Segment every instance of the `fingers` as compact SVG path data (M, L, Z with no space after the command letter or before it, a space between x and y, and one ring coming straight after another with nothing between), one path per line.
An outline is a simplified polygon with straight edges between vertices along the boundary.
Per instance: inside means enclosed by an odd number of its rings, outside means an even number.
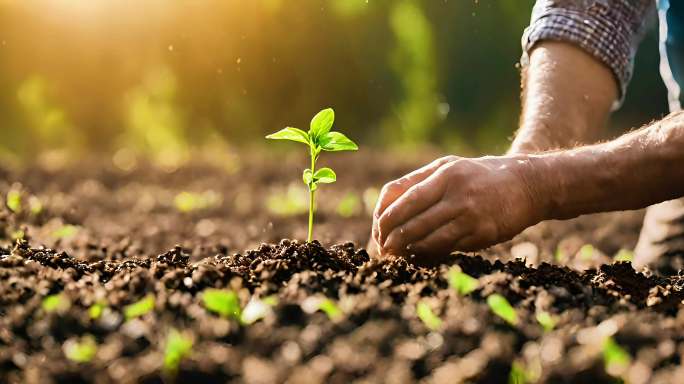
M442 256L451 253L458 245L460 241L465 240L472 241L471 237L474 233L473 223L468 223L469 220L463 216L448 222L434 231L424 238L416 242L409 245L409 252L421 257L427 257Z
M410 188L416 184L421 182L430 176L443 165L449 162L457 160L457 156L448 156L436 160L427 165L416 170L392 182L386 184L381 191L373 214L374 218L379 218L388 206L392 204L395 200Z
M388 253L401 254L406 253L406 247L410 244L427 236L436 229L440 228L446 223L456 217L455 213L448 203L440 201L423 212L412 218L407 222L392 229L382 247L383 251Z
M435 172L423 181L411 187L388 207L377 220L376 229L376 239L381 246L384 246L388 236L393 229L403 224L426 210L439 201L442 197L446 188L447 181L443 174L439 172Z

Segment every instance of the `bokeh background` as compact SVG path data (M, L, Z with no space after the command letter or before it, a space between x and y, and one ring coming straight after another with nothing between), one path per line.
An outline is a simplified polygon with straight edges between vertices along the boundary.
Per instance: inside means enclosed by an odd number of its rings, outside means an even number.
M0 0L0 160L17 163L57 154L76 158L93 153L111 156L124 167L129 160L141 155L171 167L192 157L196 149L240 148L264 145L263 135L287 125L306 127L310 117L322 107L333 106L337 113L337 126L368 148L398 147L412 149L426 144L447 152L469 155L502 153L506 148L517 125L519 110L519 77L520 37L529 20L532 0L179 0ZM626 103L614 117L606 138L666 114L666 93L658 75L657 36L653 27L637 57L635 74Z

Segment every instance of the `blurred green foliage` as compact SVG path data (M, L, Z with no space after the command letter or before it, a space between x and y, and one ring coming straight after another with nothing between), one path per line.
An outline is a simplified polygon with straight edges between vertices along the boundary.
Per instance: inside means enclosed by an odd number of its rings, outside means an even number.
M195 148L257 142L266 133L284 127L289 122L307 121L312 113L329 104L341 115L339 127L364 144L413 146L428 142L458 154L503 153L517 125L519 110L519 77L520 37L528 22L533 0L424 1L420 0L248 0L191 2L92 0L87 2L40 0L28 2L3 2L0 13L0 159L31 159L49 150L78 155L88 152L117 153L130 164L141 154L170 169L187 159ZM658 78L656 37L653 30L642 46L625 107L617 114L608 137L662 115L666 109L665 90Z

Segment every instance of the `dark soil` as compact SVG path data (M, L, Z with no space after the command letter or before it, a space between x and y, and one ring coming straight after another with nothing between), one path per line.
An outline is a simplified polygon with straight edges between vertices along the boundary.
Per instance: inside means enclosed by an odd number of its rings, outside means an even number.
M633 249L641 214L637 212L593 216L562 223L546 223L529 230L513 241L475 255L457 254L439 268L422 268L398 258L370 258L363 248L370 222L363 206L347 218L340 218L334 206L350 191L362 191L402 174L431 156L386 164L389 155L374 157L364 154L336 159L341 183L323 189L315 236L331 246L280 239L305 236L305 215L279 216L263 208L269 194L296 179L299 158L272 158L225 168L196 164L168 173L144 165L126 172L102 163L48 170L37 166L21 171L1 171L0 194L4 198L11 189L22 193L22 211L0 208L0 382L152 382L339 383L362 382L506 383L513 365L525 373L527 382L571 383L588 382L672 383L682 379L681 357L684 352L684 312L679 312L684 295L684 276L634 270L629 263L612 263L612 258L620 248ZM225 288L237 291L243 306L252 297L277 296L278 302L264 319L247 326L206 311L200 295L205 288ZM194 339L192 350L174 374L163 368L166 337L174 327ZM172 201L180 191L205 192L209 189L220 197L217 202L190 212L178 212ZM98 351L89 362L76 363L65 356L65 346L88 334L94 336ZM479 280L480 287L463 298L448 284L447 271L455 265ZM491 312L485 298L494 293L503 294L515 308L520 322L512 326ZM607 372L603 354L605 340L610 337L630 355L630 361ZM125 321L123 307L153 293L155 309L141 317ZM416 304L423 299L442 320L441 327L431 330L416 316ZM331 318L308 307L312 299L325 296L336 302L343 315ZM53 312L43 308L44 297L61 292L69 305ZM555 329L545 332L535 317L545 311L558 319ZM97 301L108 305L99 318L91 320L88 309ZM30 213L29 196L37 196L44 205L40 214ZM662 271L671 272L678 261L672 259ZM593 244L593 252L578 251L586 243ZM22 229L25 240L13 240ZM65 232L65 223L76 226ZM561 249L561 261L553 257Z

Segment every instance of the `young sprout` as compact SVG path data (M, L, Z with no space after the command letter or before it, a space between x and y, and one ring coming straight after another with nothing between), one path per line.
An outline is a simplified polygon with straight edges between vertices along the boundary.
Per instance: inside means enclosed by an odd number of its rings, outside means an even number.
M334 321L338 320L343 316L343 312L334 301L326 297L318 296L309 296L302 302L301 306L304 312L311 314L317 311L322 311L327 315L329 319Z
M167 372L174 374L176 373L180 364L181 360L190 354L192 348L193 342L192 338L182 333L175 329L171 329L167 337L164 358L164 367Z
M603 356L606 372L614 376L617 376L627 368L631 362L631 358L628 352L623 349L612 337L607 337L603 344Z
M238 296L235 292L230 290L207 289L202 292L202 298L205 308L210 311L217 313L223 317L230 318L240 319L241 315L241 310Z
M38 197L31 195L33 196L30 196L28 201L29 205L29 210L32 215L36 216L40 214L43 210L43 205L41 201Z
M77 363L86 363L91 361L97 352L97 345L95 339L92 335L86 335L81 338L80 341L73 340L69 340L64 343L63 348L65 355L68 359Z
M17 213L21 212L22 208L22 202L21 193L17 190L11 190L7 193L6 200L6 205L12 212Z
M45 297L42 302L42 306L43 310L49 313L52 312L65 313L70 307L70 302L66 296L62 293L50 295Z
M155 303L155 298L153 294L148 294L142 299L134 303L127 305L124 309L124 314L127 321L144 315L150 312L154 309Z
M499 294L493 294L487 297L487 303L491 310L495 314L510 324L514 326L518 324L518 318L517 314L515 310L507 300L505 297Z
M540 311L536 313L536 318L539 323L544 329L547 333L548 332L552 331L555 327L557 323L557 319L548 312L544 311Z
M479 287L479 281L476 279L461 271L459 267L455 266L450 268L448 272L448 279L450 286L458 292L458 294L463 296L467 295Z
M274 296L270 296L263 299L252 297L243 310L240 316L240 322L244 325L249 325L261 319L265 318L268 314L272 313L272 307L277 305L277 298Z
M88 310L89 317L94 320L99 319L101 316L104 310L107 306L106 302L102 300L100 300L90 306Z
M75 236L78 232L79 231L79 227L69 224L67 224L62 226L54 231L53 230L52 236L57 239L62 239L71 237Z
M554 254L554 258L557 263L563 263L565 262L567 257L565 251L559 247L558 247L555 252Z
M585 244L580 248L579 253L580 259L584 261L588 261L593 259L595 251L593 245L589 244Z
M528 378L528 374L523 365L517 361L514 361L511 366L511 369L509 375L508 384L525 384L529 382Z
M416 307L416 313L420 320L424 323L426 327L432 331L438 330L442 325L442 320L436 315L434 313L428 303L424 301L419 301Z
M614 261L619 262L632 262L634 258L634 252L626 249L620 249L614 258Z
M313 241L313 220L315 201L315 192L319 184L328 184L336 181L336 174L332 169L325 167L316 170L316 163L321 151L350 151L358 149L357 145L343 134L339 132L331 131L334 120L334 112L332 108L327 108L316 114L311 121L308 132L292 127L287 127L275 133L266 136L267 139L296 141L307 145L309 150L310 160L310 168L305 169L303 173L303 181L307 186L309 190L309 221L307 242Z

